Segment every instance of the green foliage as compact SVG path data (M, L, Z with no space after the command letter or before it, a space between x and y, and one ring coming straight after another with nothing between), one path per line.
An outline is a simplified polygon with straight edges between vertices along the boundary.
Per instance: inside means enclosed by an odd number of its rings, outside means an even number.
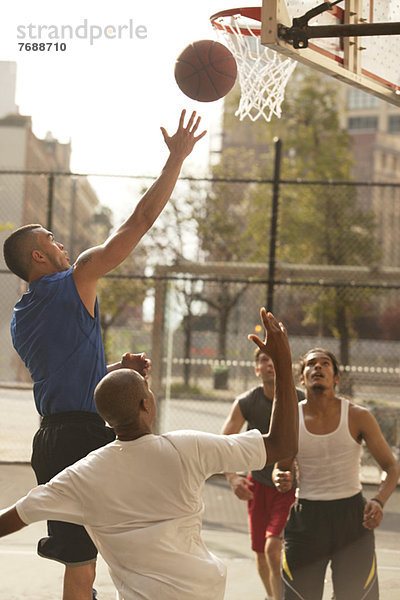
M347 131L340 129L337 107L338 101L337 84L315 71L299 69L289 84L283 109L283 116L277 127L276 135L280 135L285 140L285 145L290 151L284 164L285 176L290 177L300 177L304 179L320 179L347 180L351 179L351 169L353 162L351 150L351 139ZM280 131L284 127L284 135Z
M360 208L354 188L349 186L311 186L303 185L300 190L301 196L297 199L282 194L279 258L288 261L333 265L371 265L378 259L377 247L373 244L375 224L374 215Z
M141 306L146 296L147 291L151 284L146 280L127 277L116 278L112 277L102 277L98 283L98 295L100 311L100 319L107 362L112 362L115 358L110 356L111 344L108 337L109 330L113 325L117 325L120 317L127 319L130 313L136 308ZM139 274L143 272L145 255L137 249L135 255L131 255L118 267L109 275L119 276L130 275L135 272ZM131 351L127 347L125 351Z
M253 259L252 231L248 226L248 220L255 208L253 202L251 186L226 181L220 182L216 181L208 194L202 211L195 215L198 233L203 251L211 260L229 262L239 262ZM244 169L247 177L253 178L257 175L255 167L255 149L240 148L240 153L237 148L229 148L221 154L221 161L213 169L213 177L230 179L240 177Z
M282 119L275 119L268 125L262 120L252 123L247 120L239 123L233 115L237 105L237 93L227 96L224 119L224 148L219 166L213 170L215 175L242 177L272 178L274 158L274 138L279 137L283 140L283 153L281 167L281 179L316 181L311 185L280 184L279 227L277 253L278 260L296 263L331 265L371 265L379 261L379 252L374 241L375 222L373 213L366 209L355 187L348 185L318 185L318 181L350 182L353 163L351 139L348 133L340 128L337 106L338 102L337 83L315 71L299 66L288 85ZM208 207L199 228L202 242L208 253L218 260L266 261L269 253L269 227L271 200L271 189L265 190L266 186L216 183L207 201ZM360 306L346 287L323 290L317 298L303 304L304 325L322 323L341 341L341 357L345 362L348 358L350 336L354 334L352 323Z

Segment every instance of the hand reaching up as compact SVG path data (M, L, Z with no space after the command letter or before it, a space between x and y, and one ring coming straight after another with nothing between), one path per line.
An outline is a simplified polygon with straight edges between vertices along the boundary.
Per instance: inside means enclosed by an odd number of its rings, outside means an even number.
M161 127L161 131L165 142L171 154L180 159L186 158L191 152L194 146L206 133L206 130L196 136L195 134L199 126L201 119L199 115L196 120L196 112L193 111L186 126L184 124L186 112L184 109L180 116L178 128L175 134L170 137L164 127Z
M286 330L282 323L276 320L272 313L267 313L265 308L261 308L260 313L261 318L265 331L265 341L263 342L257 335L251 334L247 337L251 340L259 347L261 351L268 355L273 361L276 366L278 364L283 366L285 363L291 367L291 356L288 338Z

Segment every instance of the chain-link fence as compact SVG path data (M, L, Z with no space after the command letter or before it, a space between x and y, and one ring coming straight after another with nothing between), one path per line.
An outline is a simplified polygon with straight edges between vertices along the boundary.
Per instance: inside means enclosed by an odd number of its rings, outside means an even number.
M400 377L400 212L399 185L280 181L278 229L271 233L273 181L234 183L252 190L254 201L262 197L265 211L251 223L254 235L246 244L254 244L254 260L244 263L237 260L212 262L211 252L201 262L159 254L151 260L128 265L123 274L111 274L99 293L108 358L114 362L124 351L147 352L152 359L152 381L160 406L159 430L190 428L219 432L235 396L258 383L254 375L253 348L246 335L259 331L259 307L268 304L287 326L295 363L306 350L316 346L326 347L337 355L342 365L340 392L368 404L377 416L392 447L398 449L400 421L397 408ZM67 248L73 260L84 249L104 240L114 223L118 224L127 213L120 205L132 207L140 187L147 184L146 178L90 178L60 174L0 173L0 221L2 242L11 229L30 222L39 222L51 229ZM0 291L1 309L0 404L3 416L0 432L0 460L13 461L29 460L31 439L38 424L28 374L11 346L9 323L13 306L26 286L8 271L2 262ZM196 203L205 202L212 183L201 180ZM111 290L123 300L114 313L106 301ZM186 181L180 181L175 195L187 196L191 192ZM272 270L270 240L274 236L276 257ZM214 237L223 239L223 233L212 231Z

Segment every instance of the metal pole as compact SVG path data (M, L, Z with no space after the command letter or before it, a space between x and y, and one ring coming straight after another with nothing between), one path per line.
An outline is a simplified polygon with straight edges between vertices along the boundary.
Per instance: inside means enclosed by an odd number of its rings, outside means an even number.
M268 277L267 298L266 307L267 311L273 311L274 291L275 268L276 260L277 229L278 221L279 193L280 175L281 157L282 143L280 138L274 138L275 150L273 189L273 193L271 213L270 234L269 259Z
M295 49L300 49L307 48L309 39L340 37L349 37L387 35L400 35L400 22L378 23L368 23L346 24L319 26L297 26L294 18L292 27L287 27L283 25L278 25L278 33L279 37L291 43Z
M54 184L54 173L50 173L48 180L48 187L47 210L47 229L52 232L53 226L53 218Z
M156 399L158 409L156 421L153 428L156 433L161 432L161 424L165 407L162 394L163 359L164 337L166 326L166 316L167 311L166 307L167 297L167 283L165 279L160 279L155 281L155 292L154 313L152 337L152 344L151 357L152 361L151 378L151 387ZM165 275L163 269L157 266L155 270L155 275Z

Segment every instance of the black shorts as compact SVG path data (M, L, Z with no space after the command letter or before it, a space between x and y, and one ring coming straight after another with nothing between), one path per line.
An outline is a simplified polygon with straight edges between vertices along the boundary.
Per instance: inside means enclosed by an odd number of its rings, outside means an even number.
M74 463L96 449L107 444L115 439L114 431L105 425L100 416L94 413L76 411L43 417L40 428L34 436L31 463L39 485L47 482L66 467ZM97 550L91 539L83 526L56 521L48 521L48 537L41 539L38 544L38 555L55 560L67 565L78 566L90 563L96 560Z
M373 531L365 529L362 524L365 501L361 493L349 498L329 501L312 501L300 499L292 506L290 516L284 532L284 549L282 565L284 600L321 600L323 593L325 573L328 563L331 562L332 580L336 600L377 600L379 596Z

